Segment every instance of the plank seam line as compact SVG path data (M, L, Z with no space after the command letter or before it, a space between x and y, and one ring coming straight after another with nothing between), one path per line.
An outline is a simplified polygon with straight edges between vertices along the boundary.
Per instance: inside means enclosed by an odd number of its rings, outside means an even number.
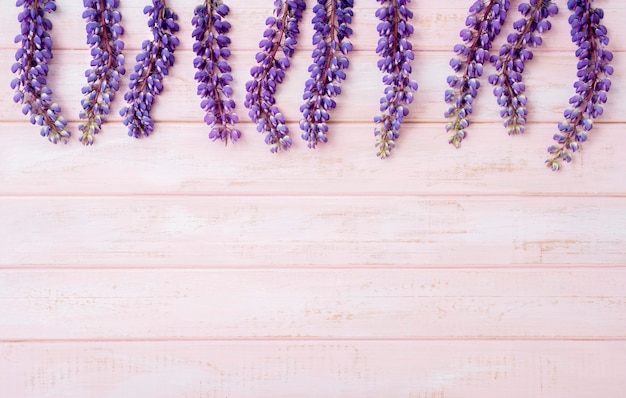
M356 198L385 199L390 197L438 200L443 201L465 199L473 200L488 199L494 200L501 199L520 199L543 200L548 198L557 199L605 199L609 200L626 199L626 193L600 194L592 194L584 193L578 194L568 193L502 194L467 194L459 193L455 194L425 193L416 194L412 193L341 193L337 194L309 193L295 193L291 192L279 193L226 193L222 192L210 193L191 192L187 193L130 193L126 194L116 193L96 193L92 194L65 192L61 193L48 193L44 194L30 193L0 193L0 200L5 199L9 200L26 198L49 199L69 199L84 200L99 197L113 199L125 199L131 197L136 197L145 199L182 198L191 199L211 197L222 198L245 197L272 198L278 197L291 198Z
M487 341L492 342L507 342L511 341L524 342L548 342L565 341L588 342L626 342L626 336L579 336L541 337L507 336L461 337L442 337L436 336L414 337L360 337L355 337L224 337L208 338L204 337L190 338L142 338L112 339L100 338L56 339L0 339L0 344L81 344L98 342L99 343L172 343L229 342L252 342L261 343L284 342L335 342L339 343L354 342L432 342L464 341L471 342Z
M450 54L453 56L452 46L456 43L451 43L451 48L428 48L422 47L413 49L413 53L444 54ZM548 54L553 56L572 55L574 51L570 51L565 48L556 49L537 48L539 49L533 49L533 53ZM72 52L80 52L89 51L89 47L88 46L78 48L64 47L55 48L55 51ZM233 54L250 54L254 55L259 50L254 48L238 48ZM365 54L373 54L373 49L356 47L350 52ZM302 44L307 47L299 49L302 53L307 53L315 49L309 42ZM142 51L140 47L128 47L123 50L130 53ZM0 51L15 51L17 46L13 47L0 47ZM611 53L626 53L626 49L619 48L617 49L611 49ZM176 50L189 52L193 49L188 46L182 46ZM14 24L18 25L17 18ZM250 62L250 65L253 61L253 56ZM458 29L462 28L461 24Z
M60 265L45 266L37 265L0 266L0 272L30 272L71 271L77 272L102 271L118 272L127 271L141 272L148 271L167 271L186 272L191 271L214 272L247 272L251 271L258 272L302 272L319 271L332 272L353 271L357 272L380 271L401 272L405 271L444 272L457 272L464 271L468 272L481 271L513 272L526 271L538 272L551 271L591 271L598 272L611 270L620 271L626 271L626 265L620 264L613 265L609 264L561 265L556 264L542 265L469 265L418 266L381 266L341 265L335 266L325 265L317 266L313 265L307 266L275 266L271 265L265 266L261 265L255 266L205 266L201 265L191 266L187 265L183 266L170 265L158 266L149 265L141 266L127 266L121 265L117 266L89 265L74 266L68 265L64 266Z
M199 117L197 120L187 120L161 119L157 117L154 122L159 124L190 125L207 126ZM413 125L440 125L445 126L445 122L439 122L441 120L429 119L423 120L408 120L403 122L404 126ZM363 120L344 120L328 122L329 126L338 125L366 125L374 127L374 122L370 123ZM19 124L32 127L28 121L23 119L3 119L0 123L8 123ZM626 121L594 121L594 126L611 125L619 125L626 124ZM492 121L476 121L471 124L475 126L482 125L496 125L500 126L503 123L497 119ZM553 125L555 129L562 119L551 121L541 121L533 122L533 125ZM122 119L114 115L109 119L109 123L119 123L121 130L125 128L122 123ZM251 131L255 128L254 124L248 121L241 121L238 126L247 128ZM66 120L71 124L77 124L81 120L71 117ZM297 125L299 120L291 120L286 123L289 124ZM447 138L446 133L443 132L440 137ZM14 104L16 111L20 109ZM549 136L546 142L550 143Z
M206 126L206 123L200 120L167 120L161 119L154 122L178 126L181 125L198 125L200 128ZM425 121L407 120L403 122L403 126L412 125L428 125L434 127L445 127L447 122L443 119L440 121ZM353 121L349 120L335 120L328 123L330 125L353 125L374 126L373 122L358 120ZM18 119L6 119L0 120L0 124L11 124L22 125L32 128L32 125L22 118ZM480 125L495 126L499 128L502 126L501 120L487 121L473 121L472 126ZM609 125L626 125L626 120L624 121L594 121L594 126ZM533 126L555 126L562 120L557 121L541 121L533 122ZM246 120L242 120L237 124L240 126L255 128L256 124ZM121 129L127 128L122 123L122 119L117 117L110 117L110 123L119 123ZM81 122L77 119L73 120L69 119L68 123L76 123ZM20 109L16 103L10 105ZM442 132L441 137L446 137L446 133ZM297 123L294 119L293 124Z

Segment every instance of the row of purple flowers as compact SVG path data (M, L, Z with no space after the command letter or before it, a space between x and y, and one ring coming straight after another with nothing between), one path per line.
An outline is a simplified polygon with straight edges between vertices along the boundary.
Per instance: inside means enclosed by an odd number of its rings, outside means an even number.
M455 73L449 77L444 99L448 104L446 131L451 133L449 142L458 148L466 136L485 63L493 64L496 72L487 77L500 106L504 125L510 135L524 133L527 115L525 89L522 76L526 62L533 58L532 48L542 45L542 34L551 29L550 18L559 12L553 0L530 0L519 5L520 19L514 22L513 29L498 54L490 54L493 41L500 33L509 12L510 0L474 0L460 35L463 43L455 45L450 65ZM569 0L571 35L577 46L578 79L574 85L576 91L554 137L556 144L547 148L550 156L545 164L558 171L562 161L571 162L571 153L580 149L593 125L593 120L602 114L610 86L612 53L606 49L609 40L606 27L602 24L603 10L593 6L593 0ZM305 84L300 124L301 136L311 149L328 141L328 124L349 65L348 55L351 50L353 0L318 0L313 9L313 61L309 68L310 77ZM266 27L246 89L245 108L272 152L287 150L292 143L286 121L276 102L275 93L284 78L295 50L306 0L274 0L274 13L266 19ZM211 139L234 143L241 137L231 83L229 23L227 19L230 9L222 0L205 0L196 9L192 18L197 88ZM379 40L376 50L385 90L380 102L380 114L374 117L377 155L384 159L391 154L418 86L411 78L413 54L410 38L414 32L409 0L376 0L381 4L377 11ZM23 113L41 127L41 135L53 142L67 142L71 135L47 84L48 62L52 57L51 21L45 15L56 10L55 0L17 0L16 6L24 8L18 17L22 29L15 41L20 44L12 70L19 76L10 83L15 92L14 101L23 104ZM89 146L101 129L125 72L119 0L84 0L87 39L92 58L83 93L79 141ZM164 80L175 61L174 53L178 45L178 15L162 0L153 0L144 9L153 38L143 42L124 97L126 104L120 112L129 135L138 138L150 135L155 127L149 111L164 87Z

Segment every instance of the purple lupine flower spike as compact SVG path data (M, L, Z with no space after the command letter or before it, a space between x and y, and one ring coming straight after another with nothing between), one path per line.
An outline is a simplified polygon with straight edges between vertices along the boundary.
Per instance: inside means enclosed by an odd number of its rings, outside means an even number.
M120 114L124 119L124 125L128 126L128 135L137 138L147 136L153 132L154 122L149 114L156 98L163 90L163 79L169 73L169 69L175 62L174 52L179 43L178 38L174 35L179 29L177 22L178 16L171 8L167 7L165 0L152 0L153 5L146 6L143 11L149 16L148 25L153 34L153 40L145 40L142 44L142 51L137 55L134 70L130 77L129 91L125 93L124 98L129 104L120 110Z
M473 103L477 95L480 85L479 78L483 75L483 64L490 60L489 50L491 49L493 41L500 32L505 21L510 4L510 0L476 0L469 9L470 14L465 21L466 27L459 33L464 43L455 45L454 52L458 55L450 60L450 65L456 74L447 77L447 81L450 88L445 93L445 102L452 105L445 113L445 117L451 120L446 125L446 131L452 132L448 142L458 148L466 135L466 129L470 125L469 116L473 110Z
M84 0L84 8L83 17L86 21L87 41L91 48L92 59L90 68L85 73L88 83L82 90L84 97L81 103L83 109L79 115L81 122L77 128L83 133L79 140L85 145L91 145L94 141L94 135L99 133L105 117L110 111L110 105L120 87L120 77L125 74L123 50L125 45L120 38L123 34L123 29L120 24L122 16L118 10L120 0Z
M552 0L530 0L530 3L521 3L518 8L523 17L515 22L512 27L517 31L508 35L507 42L502 45L498 56L492 56L491 61L495 66L497 73L489 76L489 82L495 86L493 93L497 97L497 101L501 108L500 114L510 135L524 133L527 115L525 89L522 76L526 62L533 58L533 54L530 48L537 47L542 44L541 34L551 29L551 24L548 18L558 14L558 6Z
M558 124L559 132L552 137L559 144L550 146L547 150L552 157L546 161L546 165L554 171L560 170L562 161L570 162L572 158L571 153L578 151L581 147L581 143L587 140L587 135L593 126L593 120L604 113L602 105L607 102L607 93L612 85L609 76L613 74L613 68L609 63L613 58L613 53L606 49L609 42L606 27L601 24L604 14L602 9L592 7L593 0L569 0L567 5L572 14L569 18L572 41L577 44L576 56L578 57L577 72L578 80L573 84L576 94L568 100L572 107L564 111L564 120Z
M299 25L306 7L305 0L275 0L274 4L275 8L274 15L267 18L266 23L267 28L264 33L264 37L259 44L260 51L256 55L257 65L251 68L250 73L253 79L246 83L246 92L245 107L250 109L249 114L252 121L257 124L257 131L265 134L265 141L270 147L270 151L274 153L289 149L292 143L285 119L277 106L274 95L278 85L284 80L285 72L290 67L290 60L294 53L299 33Z
M413 94L418 88L417 82L409 78L412 70L410 63L414 58L411 44L408 40L415 30L410 23L414 13L408 9L409 0L377 0L382 6L375 12L380 21L377 28L380 37L376 51L379 55L378 67L384 75L382 80L385 86L385 94L380 100L380 110L382 114L375 117L374 121L377 125L375 131L377 152L377 156L383 159L389 156L399 136L399 130L404 119L409 113L408 105L413 102Z
M54 0L17 0L16 7L24 7L18 16L22 31L15 38L15 43L21 44L15 55L16 60L11 69L18 77L11 81L11 88L16 91L13 98L16 103L23 104L22 111L25 115L30 115L31 123L41 126L40 134L54 144L60 141L66 143L71 134L66 128L68 122L60 114L61 110L60 106L52 101L52 90L47 86L48 62L53 56L52 52L53 42L49 33L52 28L52 22L44 15L56 11L56 5Z
M229 7L220 0L205 0L203 4L196 7L192 21L193 28L192 37L197 40L192 47L197 56L192 63L196 69L195 78L198 83L197 94L202 98L201 107L206 113L204 120L210 127L209 138L214 141L218 139L225 143L229 140L236 142L241 136L240 130L234 127L238 122L238 117L234 112L235 104L232 98L233 91L230 85L232 81L231 68L227 61L231 54L228 48L230 40L227 35L232 25L224 19L230 11Z
M303 117L300 121L300 128L305 132L300 136L307 141L309 148L315 148L317 144L327 142L328 122L330 118L329 111L336 107L336 102L333 98L341 93L340 83L346 78L345 71L349 66L347 54L353 49L348 37L352 34L351 26L354 0L318 0L313 9L314 16L312 22L315 31L312 41L315 48L312 54L313 62L309 67L310 79L306 81L303 97L305 103L300 107Z

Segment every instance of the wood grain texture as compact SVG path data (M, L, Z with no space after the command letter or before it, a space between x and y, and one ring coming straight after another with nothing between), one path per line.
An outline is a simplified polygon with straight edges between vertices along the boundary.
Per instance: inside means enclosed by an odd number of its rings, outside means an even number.
M586 269L570 270L426 270L352 269L330 270L166 270L152 274L139 270L101 270L85 271L53 270L0 272L0 341L44 340L263 339L432 339L469 338L626 339L626 269L598 271ZM559 322L551 322L553 315L559 313Z
M545 168L546 150L573 92L576 64L565 1L558 0L560 11L525 72L529 114L525 135L511 138L506 133L485 71L467 139L457 151L446 142L443 98L452 53L472 0L411 1L415 23L413 76L420 86L391 159L376 159L373 121L383 89L376 63L376 1L356 2L351 63L330 125L329 142L313 151L299 138L299 112L312 46L312 0L307 5L296 55L277 97L294 139L292 151L272 156L243 108L244 88L273 1L226 0L231 7L233 87L244 137L232 146L209 142L193 79L191 17L199 0L171 2L180 16L180 45L163 93L152 110L157 130L146 140L129 139L119 116L123 93L117 94L109 120L93 146L83 147L76 139L84 72L90 62L80 0L57 0L58 11L52 14L54 55L48 80L75 136L68 145L50 145L13 102L9 84L18 28L15 1L0 1L0 398L261 398L265 397L524 398L623 398L626 380L626 157L620 153L626 122L626 36L620 34L626 19L626 2L615 0L595 2L604 9L615 73L605 109L580 152L557 174ZM142 41L150 37L142 10L149 1L122 0L126 66L130 71ZM505 33L519 17L514 0L504 29ZM128 87L129 74L122 78L122 91Z
M496 123L476 125L472 139L458 151L447 143L443 124L406 124L393 156L383 161L374 156L374 143L370 124L334 124L330 143L311 151L298 138L289 152L275 156L269 153L261 136L255 132L246 135L234 145L225 146L207 140L207 127L199 124L178 124L170 122L156 125L161 133L140 142L127 138L125 126L111 123L96 145L86 148L76 141L58 149L34 134L32 126L16 123L0 124L0 157L0 193L7 195L157 195L294 195L527 195L623 196L626 188L626 158L613 143L621 139L624 129L622 124L599 124L576 158L558 173L552 173L545 167L546 149L556 128L553 124L532 124L524 137L510 137ZM60 178L50 178L53 169Z
M101 266L218 266L384 266L537 264L548 265L621 265L626 261L626 205L623 198L536 197L532 198L491 197L481 198L425 198L406 196L379 197L371 196L281 196L141 197L126 196L102 198L87 197L3 198L0 202L1 233L4 247L11 248L0 260L1 266L67 266L78 267Z
M347 398L394 396L418 398L481 397L539 398L552 397L585 398L595 396L619 398L623 395L626 343L622 341L554 341L375 341L329 342L257 341L231 342L171 342L165 342L22 344L0 344L0 382L4 385L6 393L23 398L45 398L52 397L134 398L141 396L156 398L192 398L225 397L259 398L316 397L323 396Z

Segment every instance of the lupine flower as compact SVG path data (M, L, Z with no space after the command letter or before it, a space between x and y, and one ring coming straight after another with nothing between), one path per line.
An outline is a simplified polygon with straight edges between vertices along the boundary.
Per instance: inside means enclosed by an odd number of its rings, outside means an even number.
M574 12L569 17L572 41L577 44L576 56L578 57L577 72L578 81L573 84L576 94L568 100L572 107L564 111L564 120L558 124L559 132L552 136L559 145L552 145L547 149L552 158L546 160L546 165L555 171L560 169L562 161L571 162L571 152L577 152L581 147L581 143L587 140L587 135L593 126L593 120L604 113L602 105L607 102L607 93L612 85L609 76L613 74L613 67L608 63L613 59L613 55L610 51L606 50L609 40L606 27L601 24L604 14L602 9L592 7L593 0L568 0L568 9Z
M265 134L265 141L270 147L270 151L274 153L289 149L292 143L284 117L277 106L274 95L278 85L284 80L285 72L290 67L290 59L294 53L299 33L299 25L306 7L305 0L275 0L274 4L275 8L274 15L267 18L266 23L267 27L259 44L260 51L256 54L257 65L251 68L250 74L254 79L246 83L246 97L244 105L250 110L249 115L252 121L257 124L257 131Z
M180 41L174 35L179 29L177 22L178 16L172 9L167 7L165 0L152 0L153 5L146 6L143 12L149 16L148 25L153 34L153 40L145 40L142 44L142 52L136 56L137 63L130 77L129 91L125 93L124 98L129 105L121 109L120 115L125 118L123 122L129 128L128 135L137 138L147 136L153 132L154 123L149 114L155 99L163 91L163 79L169 72L169 68L175 64L174 52Z
M466 129L470 125L469 116L473 110L472 105L477 95L480 84L479 79L483 73L483 66L490 58L489 52L493 41L500 32L505 21L511 0L476 0L469 9L470 14L465 21L466 27L459 33L464 43L455 45L454 52L458 55L450 60L450 65L456 74L448 77L447 81L450 87L445 93L445 102L453 105L444 114L450 120L446 126L446 131L452 132L448 142L458 148L466 135Z
M238 118L234 111L235 103L231 98L233 91L230 85L232 81L231 68L227 61L231 54L228 46L231 42L227 35L231 27L230 23L224 19L230 11L229 7L220 0L204 0L204 4L196 7L192 21L194 29L191 36L197 41L193 44L193 49L197 56L192 63L197 70L194 78L198 81L197 94L202 98L201 107L206 113L204 120L210 127L209 137L214 141L219 139L226 144L230 138L234 143L240 138L241 132L233 126L238 122Z
M91 145L94 141L94 135L99 133L105 117L110 111L110 105L120 86L120 77L125 74L123 50L124 44L120 38L123 33L123 29L120 25L121 15L117 9L119 5L119 0L84 0L85 9L82 16L86 20L87 42L90 46L92 55L91 68L85 72L88 84L82 90L84 97L81 103L83 109L78 116L82 121L77 128L84 133L78 140L85 145Z
M21 44L15 55L16 60L11 69L18 77L12 80L10 87L16 91L13 98L16 103L23 104L22 112L26 115L30 115L31 123L41 126L40 134L54 144L60 141L66 143L71 134L66 128L67 122L60 114L61 110L60 106L52 101L52 90L47 86L48 62L53 56L52 52L53 42L49 33L52 28L52 22L44 15L56 11L56 5L54 0L17 0L16 7L24 7L18 16L22 32L15 37L15 43Z
M527 115L525 89L522 76L526 62L533 58L533 53L529 47L539 47L542 43L541 34L551 29L551 24L548 18L558 14L558 6L550 0L530 0L530 3L521 3L518 8L523 17L512 25L517 32L509 34L506 42L501 48L498 56L492 56L491 60L498 72L489 76L489 82L496 86L493 92L497 99L498 103L502 108L500 114L510 135L524 133Z
M347 77L344 71L349 65L347 54L353 49L348 37L353 33L350 26L353 14L353 0L319 0L313 9L314 16L312 22L315 31L312 41L315 48L312 54L313 62L308 69L312 77L306 81L303 97L305 103L300 107L303 117L300 121L300 126L303 131L302 138L307 141L309 148L315 148L317 144L327 142L328 122L330 118L329 110L336 108L336 102L333 98L341 93L340 83Z
M377 0L382 6L375 12L380 21L377 28L380 37L376 51L380 57L377 66L384 75L382 80L385 86L384 95L380 100L380 110L382 114L375 117L374 121L377 125L375 131L377 152L377 156L383 159L389 156L399 136L399 130L404 119L409 113L408 105L413 102L413 92L419 88L416 81L409 79L412 69L410 64L414 57L411 44L408 40L415 30L409 21L413 18L413 12L407 7L411 0Z

